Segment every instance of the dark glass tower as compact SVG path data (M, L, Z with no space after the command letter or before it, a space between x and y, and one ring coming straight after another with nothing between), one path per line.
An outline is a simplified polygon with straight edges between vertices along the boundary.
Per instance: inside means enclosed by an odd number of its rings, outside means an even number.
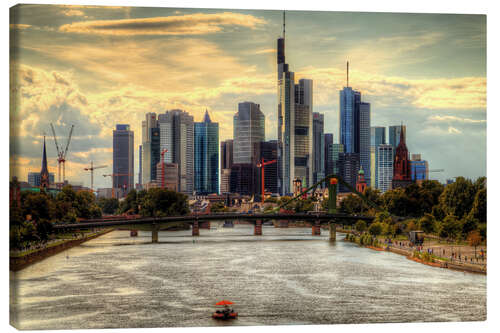
M312 151L313 159L313 184L325 177L325 148L324 125L324 115L316 112L313 112L313 147Z
M116 176L112 177L113 188L117 188L124 189L126 193L133 188L134 182L134 132L130 130L130 125L118 124L117 123L116 128L113 132L113 172Z
M219 154L218 150L219 146L219 128L218 123L212 122L207 111L206 111L203 121L204 122L194 123L194 172L195 190L197 194L205 194L218 193L219 173L218 167L219 159Z

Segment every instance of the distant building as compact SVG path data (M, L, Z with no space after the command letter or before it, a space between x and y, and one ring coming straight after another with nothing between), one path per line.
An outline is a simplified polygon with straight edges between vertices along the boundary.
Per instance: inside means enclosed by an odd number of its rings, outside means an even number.
M229 169L232 167L233 161L233 140L225 140L227 141L222 141L220 144L221 160L221 164L220 162L221 169Z
M338 175L340 175L341 171L341 167L340 154L345 152L344 150L344 146L341 144L332 144L331 149L331 155L333 159L333 174Z
M355 188L359 169L360 169L360 155L357 153L339 153L339 173L346 183L347 183L353 188ZM351 190L342 184L340 183L339 192L351 192Z
M411 156L411 160L409 161L411 173L411 180L414 182L420 182L424 180L428 180L429 178L429 171L428 162L425 160L421 160L421 155L419 154L412 154Z
M377 146L377 157L378 155L377 164L377 182L376 186L381 192L385 192L391 189L391 185L393 177L393 149L392 145L383 144Z
M112 188L98 188L96 192L97 192L97 198L104 198L108 199L112 198L113 190Z
M206 111L203 121L194 123L194 167L195 173L194 177L195 183L195 192L198 194L219 194L219 124L211 121L208 111Z
M396 125L392 126L389 126L389 133L388 144L389 144L393 146L393 153L395 154L400 141L401 134L402 130L406 133L406 126L404 125Z
M168 111L158 116L158 124L161 140L159 152L168 149L164 156L166 163L176 163L178 166L178 176L179 182L178 187L178 191L192 196L194 189L194 123L193 118L188 112L176 109Z
M367 186L364 175L364 171L361 165L359 172L358 170L358 176L356 184L356 190L361 193L363 193L365 190Z
M259 173L255 164L234 163L231 169L230 184L230 193L237 193L241 195L254 195L259 193Z
M370 103L360 102L359 107L359 142L360 164L363 168L366 181L369 185L371 182L371 178L370 139Z
M265 181L265 191L274 194L279 194L278 181L278 163L274 163L265 166L265 175L264 173ZM270 140L272 141L261 142L261 159L264 159L266 161L277 160L278 156L278 140Z
M325 177L325 148L324 125L324 115L315 111L313 114L313 147L312 151L313 161L313 178L312 183L316 183ZM323 183L320 187L324 187Z
M139 145L139 167L138 180L137 184L140 185L142 185L142 145Z
M333 160L334 162L333 155L333 134L331 133L325 133L324 136L324 152L325 166L324 164L325 175L329 175L333 174Z
M289 124L295 126L292 144L293 150L293 158L288 159L292 169L290 175L292 181L299 179L302 181L302 186L308 186L312 185L313 177L313 113L313 81L308 79L301 79L295 86L295 93L294 122Z
M142 165L143 169L143 185L144 185L153 181L156 181L157 175L157 165L160 160L160 132L159 128L149 128L150 134L150 141L143 143L143 161Z
M231 189L230 190L231 173L231 169L221 169L221 174L220 189L220 193L223 194L230 193Z
M117 124L115 130L113 130L113 176L112 178L113 188L118 188L123 189L125 193L134 188L134 132L130 130L130 126L123 124Z
M175 163L163 163L164 188L174 191L178 192L178 165ZM160 188L162 184L162 162L160 161L157 165L156 170L157 168L157 174L156 183Z
M386 144L386 128L378 126L376 127L371 127L370 130L370 151L371 165L373 166L370 171L371 175L370 179L370 183L372 187L376 187L378 174L377 161L377 147L382 144Z
M42 166L40 174L40 189L48 190L50 186L49 175L49 173L47 163L46 148L45 135L44 138L43 145Z
M40 183L41 177L39 172L29 172L28 175L28 182L31 186L35 187L39 187L40 185ZM49 173L49 185L53 185L55 182L55 177L54 173Z
M151 146L152 133L152 129L159 127L157 123L156 113L147 113L145 116L145 120L142 121L142 138L141 143L142 143L140 167L139 173L141 178L139 183L144 184L149 182L156 178L156 174L154 172L154 177L152 177L152 168L153 162L155 166L158 161L154 162L157 158L155 156L151 156L152 150L159 151L159 146L157 150L156 147L157 142L155 137L155 143ZM158 138L159 140L159 133Z

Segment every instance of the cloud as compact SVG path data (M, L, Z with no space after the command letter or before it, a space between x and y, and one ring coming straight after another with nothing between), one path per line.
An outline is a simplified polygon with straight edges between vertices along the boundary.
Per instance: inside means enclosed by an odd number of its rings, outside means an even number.
M83 11L75 9L71 9L61 12L66 16L83 16L86 14Z
M260 49L262 50L258 50L253 53L255 54L263 54L274 53L277 51L274 49Z
M175 16L144 18L113 20L103 20L76 22L60 26L59 31L71 33L114 35L128 36L135 35L197 35L215 33L221 31L223 26L239 26L254 29L258 26L266 23L266 21L260 18L251 15L227 12L214 14L191 14Z
M453 134L460 134L463 133L459 130L451 126L448 129L448 133Z
M31 25L27 24L11 24L9 25L10 29L15 30L22 30L27 29L31 27Z
M475 119L465 118L449 115L445 116L435 115L428 118L432 121L445 122L457 122L462 123L479 124L486 123L486 119Z

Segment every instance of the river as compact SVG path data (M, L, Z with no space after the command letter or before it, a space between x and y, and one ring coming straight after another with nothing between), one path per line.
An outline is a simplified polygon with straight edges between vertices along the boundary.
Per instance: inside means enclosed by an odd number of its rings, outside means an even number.
M223 228L219 225L215 230L200 229L201 236L193 239L190 230L159 233L159 243L152 245L150 232L139 232L139 237L131 238L128 231L114 231L42 261L16 273L11 273L10 310L11 324L20 329L137 328L184 326L309 324L444 321L477 321L486 319L486 276L432 267L414 262L394 253L375 251L342 241L343 235L337 234L337 242L328 242L328 231L322 230L322 236L311 236L311 228L293 228L279 229L263 226L263 236L253 236L253 225L237 225L233 228ZM226 298L234 302L240 318L232 322L219 322L211 319L213 303Z

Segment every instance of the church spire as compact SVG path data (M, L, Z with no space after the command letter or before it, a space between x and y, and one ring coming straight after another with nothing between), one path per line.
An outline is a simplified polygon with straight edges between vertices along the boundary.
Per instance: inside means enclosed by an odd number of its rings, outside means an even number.
M43 149L42 164L42 168L40 174L40 188L44 188L45 189L49 187L49 174L47 164L46 147L45 134L44 137Z

